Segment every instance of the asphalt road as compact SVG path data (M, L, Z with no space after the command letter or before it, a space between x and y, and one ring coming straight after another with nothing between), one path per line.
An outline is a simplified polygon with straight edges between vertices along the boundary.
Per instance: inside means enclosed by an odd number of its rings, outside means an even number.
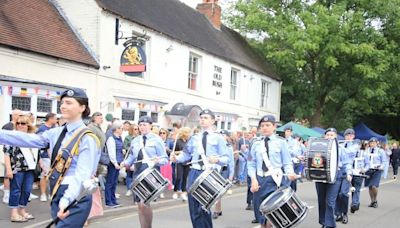
M349 223L345 225L341 223L336 224L339 227L359 228L378 227L383 228L400 227L400 180L387 179L381 181L378 198L379 208L375 209L367 207L369 200L368 189L363 189L361 195L361 209L354 214L349 213ZM253 228L260 227L249 222L253 219L253 212L244 210L245 206L245 188L235 188L233 195L225 195L223 199L223 215L214 221L214 227L219 228L242 228L246 227ZM153 227L191 227L187 204L180 202L174 202L167 205L154 205ZM306 182L299 185L298 194L303 201L307 203L310 209L306 218L298 227L306 228L321 227L318 223L317 199L315 187L315 184L311 182ZM125 213L109 217L105 217L93 220L90 227L100 228L117 227L140 227L138 216L136 208L133 208Z

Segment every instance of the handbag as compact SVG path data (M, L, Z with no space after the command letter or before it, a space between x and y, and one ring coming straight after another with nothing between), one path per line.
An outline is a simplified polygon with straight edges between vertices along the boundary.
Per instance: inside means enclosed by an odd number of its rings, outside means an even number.
M101 149L101 153L99 163L103 165L108 165L110 162L110 158L108 153L107 146L104 146L102 150Z

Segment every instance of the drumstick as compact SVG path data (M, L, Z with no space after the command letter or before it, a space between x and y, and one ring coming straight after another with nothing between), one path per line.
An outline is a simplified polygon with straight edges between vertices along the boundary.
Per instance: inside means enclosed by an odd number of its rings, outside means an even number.
M195 161L192 161L185 164L189 165L192 164L197 163L204 160L205 159L199 159ZM239 151L235 151L237 152L233 152L233 154L239 153ZM224 155L218 155L220 156L216 156L218 157L222 157Z
M173 154L171 153L175 154L175 151L178 138L179 134L179 130L175 136L175 138L172 151L171 152L170 156ZM174 172L175 170L174 175L175 173L174 177L176 180L178 171L178 169L177 165L175 165L175 169Z
M162 157L156 157L152 158L149 158L135 161L134 164L146 161L150 160L164 158Z
M178 138L179 134L179 132L176 133L178 134L176 134L173 146L173 148L171 152L175 152L175 150Z
M301 175L295 175L296 179L302 178L301 177ZM292 175L294 174L283 174L281 175L286 176Z

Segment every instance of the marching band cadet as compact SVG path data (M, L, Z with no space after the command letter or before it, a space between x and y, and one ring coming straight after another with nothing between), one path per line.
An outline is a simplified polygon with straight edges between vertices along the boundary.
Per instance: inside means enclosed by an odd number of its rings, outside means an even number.
M254 142L250 152L252 159L248 164L248 174L251 179L251 190L254 194L254 213L262 228L268 227L272 227L272 223L267 223L266 218L261 214L260 209L261 202L280 187L283 186L289 186L291 181L295 180L296 177L293 170L293 166L287 144L284 138L277 136L274 132L276 128L276 121L274 116L270 115L266 115L260 119L259 124L260 132L263 134L259 141ZM271 175L273 173L277 171L281 173L283 168L288 178L281 176L282 180L279 187Z
M197 134L192 136L186 145L182 153L177 156L173 154L170 159L174 162L182 163L191 160L192 164L188 179L188 188L193 185L197 178L208 168L215 168L217 169L228 164L229 158L225 140L221 135L213 132L212 128L215 121L215 115L211 110L205 109L200 114L200 121L201 131ZM201 204L189 193L189 209L192 225L195 228L211 228L213 227L211 215L210 211L206 211L201 208Z
M222 167L220 172L221 174L225 179L230 179L228 180L233 181L234 171L234 165L233 150L232 141L230 137L230 133L226 130L221 130L220 133L225 139L228 152L229 160L228 164ZM214 220L215 219L222 215L222 207L221 200L220 198L215 205L214 211L212 216Z
M385 161L385 155L383 150L378 147L378 142L377 138L373 137L369 140L369 148L366 155L369 159L368 171L365 173L370 177L365 180L365 187L369 186L369 193L371 201L370 205L368 207L378 208L377 198L379 185L383 168L383 164Z
M353 170L355 170L359 172L360 175L358 175L354 173L353 174L352 182L351 183L354 188L354 192L352 192L352 200L350 209L351 213L353 213L358 210L359 210L360 202L360 192L364 178L365 177L359 176L361 175L365 175L366 170L367 171L369 164L369 160L367 156L366 155L366 150L365 145L364 143L361 149L357 151L356 157L354 159L353 166Z
M316 187L318 200L319 216L319 222L323 228L336 227L336 223L334 215L335 205L339 190L342 182L341 177L345 176L350 183L352 177L350 176L351 170L351 165L349 160L346 154L341 147L339 147L338 162L338 166L340 169L337 173L337 177L335 183L330 183L316 182ZM337 136L337 132L335 128L328 128L325 132L325 139L335 139Z
M64 210L71 202L75 200L82 190L82 183L90 178L95 173L100 156L100 150L98 138L92 132L88 131L81 118L86 118L90 113L88 98L85 92L80 89L68 89L61 94L61 105L60 109L63 117L67 122L65 126L54 128L47 131L40 135L24 133L15 131L0 131L0 143L5 144L22 147L41 148L49 147L52 152L52 163L54 168L50 175L49 181L50 185L50 189L53 194L51 205L51 214L53 218L59 217L61 220L58 222L57 227L83 227L84 224L90 212L92 201L92 196L88 195L82 198L77 204L64 213ZM68 152L59 149L68 147L73 140L77 140L73 144L78 146ZM64 163L68 162L62 158L68 158L72 162L69 167ZM60 173L58 168L61 166L61 170L66 169L64 173ZM78 136L81 136L80 141Z
M134 181L137 177L137 176L149 167L160 166L167 164L168 158L165 148L164 143L160 137L151 132L152 126L152 118L148 116L143 116L139 118L138 124L139 126L140 135L136 137L132 140L128 158L123 162L121 166L125 165L126 169L134 171L133 176ZM142 228L150 228L152 225L152 210L150 206L148 206L141 202L138 196L134 195L134 201L138 203L139 216L139 220Z
M284 128L285 138L288 144L288 149L290 153L293 164L295 174L299 174L301 164L300 161L305 159L303 155L304 150L301 146L301 143L295 138L300 137L296 134L293 134L292 126L289 125ZM297 179L293 180L290 185L294 191L297 191Z
M347 173L344 166L342 166L341 171L341 175L337 177L337 178L340 183L335 209L336 221L340 221L344 224L348 224L348 215L349 193L351 181L350 182L347 178L348 171ZM351 166L354 162L354 158L359 150L359 143L356 141L354 141L355 135L355 131L350 128L345 130L344 135L346 141L345 141L344 145L340 144L341 149L346 153L347 161Z

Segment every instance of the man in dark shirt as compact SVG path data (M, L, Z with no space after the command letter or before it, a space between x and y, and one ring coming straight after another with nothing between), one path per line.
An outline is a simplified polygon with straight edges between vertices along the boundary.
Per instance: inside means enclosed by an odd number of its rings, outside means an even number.
M398 168L398 167L400 163L400 148L399 150L398 145L395 141L392 145L392 150L391 161L393 169L393 178L395 179L397 178Z
M40 126L39 127L36 133L39 134L40 134L56 126L57 122L57 117L55 113L48 113L45 117L45 123Z

